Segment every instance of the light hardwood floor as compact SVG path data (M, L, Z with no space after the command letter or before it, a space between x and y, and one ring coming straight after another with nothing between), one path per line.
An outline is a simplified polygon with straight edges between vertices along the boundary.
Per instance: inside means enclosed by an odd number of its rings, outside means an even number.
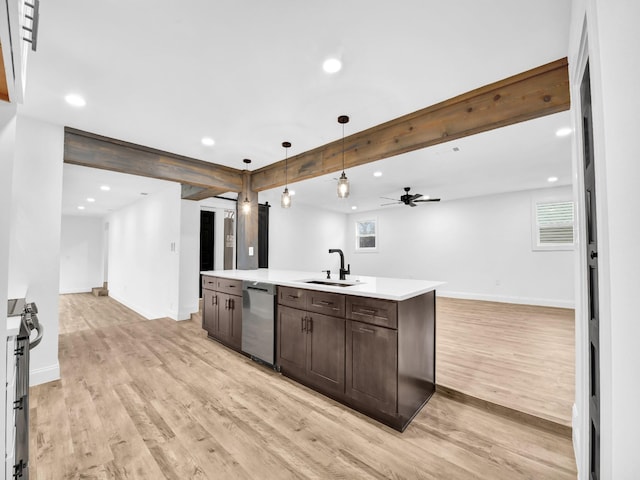
M402 435L239 355L206 338L198 321L144 320L108 298L83 295L61 295L61 326L60 345L61 380L31 388L31 480L52 479L287 479L291 478L328 479L575 479L576 474L570 438L542 428L521 423L436 393ZM79 312L87 307L93 310L90 315ZM71 321L79 328L68 328Z
M554 308L446 298L437 297L436 380L438 384L490 402L570 427L575 382L574 369L575 362L574 311L570 309Z

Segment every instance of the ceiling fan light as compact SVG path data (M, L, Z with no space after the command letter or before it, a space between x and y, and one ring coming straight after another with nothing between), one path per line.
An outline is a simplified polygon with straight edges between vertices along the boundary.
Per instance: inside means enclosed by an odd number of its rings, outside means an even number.
M350 192L350 188L349 181L344 171L343 171L341 176L338 181L337 188L338 198L345 198L349 197Z
M287 187L285 188L281 196L281 207L284 208L290 208L291 204L291 197Z

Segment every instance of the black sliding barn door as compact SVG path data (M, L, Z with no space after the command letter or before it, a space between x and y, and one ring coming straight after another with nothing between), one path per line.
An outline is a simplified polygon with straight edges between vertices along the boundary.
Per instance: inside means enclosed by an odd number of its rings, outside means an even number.
M269 237L269 210L270 206L268 202L263 205L259 204L258 227L258 268L268 268Z
M589 62L587 62L580 89L582 119L583 143L583 157L585 200L587 258L588 272L588 327L589 349L589 397L590 441L589 466L591 480L598 480L600 469L600 413L599 322L598 255L597 243L596 200L592 116Z

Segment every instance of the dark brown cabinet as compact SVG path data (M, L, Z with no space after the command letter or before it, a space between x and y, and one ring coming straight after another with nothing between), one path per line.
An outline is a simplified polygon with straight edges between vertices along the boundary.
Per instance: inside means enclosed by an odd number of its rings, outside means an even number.
M218 307L217 303L218 299L218 294L213 290L208 290L203 288L203 305L202 324L202 328L211 334L214 332L217 327L218 321Z
M225 279L204 276L203 281L203 327L207 332L209 337L219 341L237 350L241 349L242 325L242 311L241 282L237 280Z
M241 348L242 334L242 297L223 293L218 293L218 324L214 336L223 342L239 350Z
M283 373L402 432L435 391L435 295L433 291L402 301L395 301L286 287L278 287L278 361Z
M340 396L344 395L344 375L345 319L279 305L278 310L278 338L277 343L278 363L283 373L311 386L323 393Z
M349 320L347 324L346 335L346 396L363 404L370 408L394 415L397 410L397 330L381 327L375 325Z

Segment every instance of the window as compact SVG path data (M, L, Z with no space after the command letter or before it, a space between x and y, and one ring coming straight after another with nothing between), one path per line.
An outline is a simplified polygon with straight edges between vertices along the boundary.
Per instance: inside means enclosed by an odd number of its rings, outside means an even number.
M535 203L534 214L534 250L559 250L572 249L574 245L574 202L566 201L564 202L539 202Z
M377 219L373 218L373 219L361 220L355 221L355 238L356 242L355 247L355 252L377 251Z

